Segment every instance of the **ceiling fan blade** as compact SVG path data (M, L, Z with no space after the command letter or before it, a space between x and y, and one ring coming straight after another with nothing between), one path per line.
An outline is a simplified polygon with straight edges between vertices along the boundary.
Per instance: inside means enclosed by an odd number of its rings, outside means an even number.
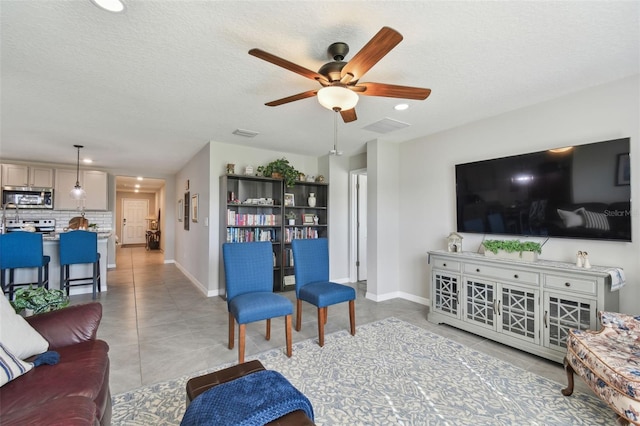
M247 52L251 55L296 73L310 79L320 81L324 81L328 84L329 83L325 77L318 73L279 57L259 49L254 48Z
M311 97L316 96L318 90L312 90L304 92L294 95L270 102L265 104L267 106L277 106L285 104L291 102Z
M357 116L356 113L355 108L351 108L353 109L345 110L341 110L340 113L342 118L345 123L351 122L357 120Z
M399 43L403 38L401 34L389 27L384 27L344 66L340 73L342 77L348 74L354 75L352 80L358 80L372 67Z
M365 87L365 91L359 92L361 95L386 97L422 100L426 99L431 94L431 89L405 86L394 85L379 83L360 83L355 87Z

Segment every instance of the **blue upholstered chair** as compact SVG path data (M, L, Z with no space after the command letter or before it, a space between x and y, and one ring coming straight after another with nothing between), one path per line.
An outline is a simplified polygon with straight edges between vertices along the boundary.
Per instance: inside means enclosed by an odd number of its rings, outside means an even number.
M327 306L348 301L350 321L351 335L355 335L355 305L356 291L351 287L329 281L329 259L327 239L295 239L291 242L293 253L297 304L296 309L296 332L301 330L302 300L317 306L319 345L324 346L324 326L327 320Z
M75 230L60 234L59 248L60 252L60 288L66 291L68 296L72 286L85 286L91 284L93 285L93 299L96 298L97 292L101 292L100 261L100 254L98 253L97 238L97 233L89 231L79 230ZM92 276L71 278L70 273L70 266L75 264L92 264Z
M3 293L8 293L10 301L13 299L14 287L27 286L36 284L40 287L48 288L49 278L49 268L50 256L43 256L43 243L42 234L20 231L0 235L0 283ZM23 268L38 268L38 279L37 283L15 283L14 278L14 270ZM6 272L9 271L9 278L6 282Z
M229 350L234 348L234 332L235 320L239 325L238 363L244 363L246 324L266 319L266 339L270 340L271 318L284 316L286 337L287 356L291 358L292 352L291 322L293 310L293 306L290 300L273 292L273 254L271 242L251 242L247 243L223 243L223 255L226 285L226 293L229 315Z

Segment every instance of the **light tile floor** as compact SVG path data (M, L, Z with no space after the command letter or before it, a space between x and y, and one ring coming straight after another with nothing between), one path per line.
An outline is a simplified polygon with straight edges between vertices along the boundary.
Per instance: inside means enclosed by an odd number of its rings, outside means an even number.
M219 297L206 298L173 264L164 264L162 252L146 251L143 247L117 248L117 268L108 272L108 291L100 294L99 299L103 306L103 317L98 336L109 343L111 365L110 386L113 395L146 385L192 373L237 360L237 348L231 351L227 347L228 317L225 301ZM356 324L363 324L393 316L467 345L559 383L558 392L566 385L566 375L561 365L448 326L431 324L426 319L428 307L402 299L374 302L365 298L366 283L355 284L357 289L356 312ZM273 319L271 341L264 340L264 322L249 325L247 329L246 356L285 345L284 320ZM293 343L317 336L316 308L305 303L303 314L303 326L300 332L293 331ZM346 304L329 308L329 316L325 333L349 328L348 310ZM91 300L91 295L72 296L72 304L85 303ZM576 377L576 390L591 392L580 379ZM286 292L286 296L294 300L294 292Z

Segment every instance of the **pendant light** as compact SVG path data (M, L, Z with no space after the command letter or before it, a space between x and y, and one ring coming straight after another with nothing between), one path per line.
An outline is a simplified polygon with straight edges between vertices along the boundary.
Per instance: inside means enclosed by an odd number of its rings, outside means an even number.
M343 152L338 150L337 147L337 129L338 117L340 110L340 108L335 107L333 110L335 111L334 118L334 142L333 149L329 151L329 154L332 155L340 156L344 153Z
M70 192L70 197L75 200L84 200L86 197L86 193L84 189L80 186L79 179L79 175L80 149L84 147L81 145L73 145L77 150L77 168L76 183L74 187Z

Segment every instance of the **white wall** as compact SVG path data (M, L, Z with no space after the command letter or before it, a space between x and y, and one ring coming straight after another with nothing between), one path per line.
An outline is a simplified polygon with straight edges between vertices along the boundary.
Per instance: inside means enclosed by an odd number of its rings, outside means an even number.
M399 204L392 204L398 210L400 251L397 261L396 289L400 292L423 298L429 298L429 270L426 253L431 249L446 249L446 236L455 229L455 164L543 150L551 148L629 137L633 173L640 174L640 78L636 76L562 97L552 101L514 111L400 145ZM637 206L632 206L632 243L552 238L543 248L542 259L574 262L577 250L587 250L592 264L624 267L628 285L620 291L621 312L640 314L640 213ZM372 233L377 232L378 253L375 258L369 253L372 265L374 258L378 263L377 268L395 267L379 252L385 249L381 234L380 212L376 222L371 221L377 210L391 207L380 201L380 188L377 194L370 194L370 218L369 241L372 245L376 239ZM475 251L482 240L482 235L464 234L463 249ZM382 180L385 172L377 165L378 176L373 179L371 151L368 157L369 182ZM640 181L636 177L632 181L632 200L640 200ZM395 168L395 162L377 154L374 159Z
M177 205L179 198L184 200L185 192L189 191L191 196L198 194L199 198L199 205L198 222L192 222L190 213L188 218L189 224L189 230L184 230L184 219L180 223L176 218L167 226L173 228L175 233L175 262L178 267L204 294L208 294L211 289L211 280L209 260L210 246L209 232L211 228L206 225L210 214L209 208L210 204L210 148L208 144L193 157L176 175L173 196L167 202L177 213ZM189 181L189 189L185 189L187 180Z
M400 163L399 159L400 145L386 143L378 141L367 142L368 203L367 208L368 233L367 250L367 298L378 301L399 297L413 298L411 296L402 294L399 282L399 247L406 238L412 237L400 235L401 223L405 217L399 208L400 193L399 170ZM415 235L415 229L410 231Z

